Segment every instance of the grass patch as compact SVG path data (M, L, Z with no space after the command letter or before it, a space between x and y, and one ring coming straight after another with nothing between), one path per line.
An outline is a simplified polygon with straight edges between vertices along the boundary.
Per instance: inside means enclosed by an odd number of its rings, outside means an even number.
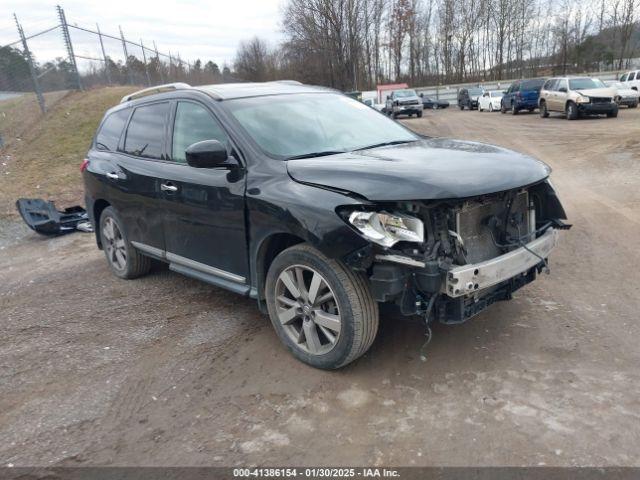
M28 95L15 99L0 102L0 130L6 146L0 152L0 216L11 217L18 215L14 204L18 197L37 197L55 201L59 208L82 203L82 185L79 167L97 127L105 111L119 102L122 96L137 89L136 87L108 87L81 92L58 93L59 98L51 97L47 100L48 111L43 117L39 112L35 95Z

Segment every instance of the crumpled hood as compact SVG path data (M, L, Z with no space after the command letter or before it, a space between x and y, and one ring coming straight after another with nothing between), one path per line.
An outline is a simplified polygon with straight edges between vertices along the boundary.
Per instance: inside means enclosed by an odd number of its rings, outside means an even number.
M616 93L615 89L611 88L596 88L592 89L577 90L580 94L584 96L595 97L614 97Z
M289 160L287 164L289 174L296 181L339 189L355 193L373 201L416 200L426 200L462 198L504 191L536 183L546 178L550 172L550 167L535 159L503 148L480 143L438 138L422 140L411 143L309 159Z

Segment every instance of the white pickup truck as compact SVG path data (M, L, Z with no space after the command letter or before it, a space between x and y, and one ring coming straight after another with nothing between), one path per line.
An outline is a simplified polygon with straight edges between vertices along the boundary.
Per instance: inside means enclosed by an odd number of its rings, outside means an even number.
M619 81L627 86L632 89L638 91L640 90L640 70L630 71L625 73L620 77Z

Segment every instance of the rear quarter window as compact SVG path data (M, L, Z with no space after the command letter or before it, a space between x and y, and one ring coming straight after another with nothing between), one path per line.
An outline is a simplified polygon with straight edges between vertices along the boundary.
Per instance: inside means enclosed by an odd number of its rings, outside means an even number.
M169 102L163 102L137 107L134 111L128 126L125 138L124 152L128 154L145 158L158 159L164 159L165 131L166 122L169 111Z
M127 120L130 113L130 109L125 109L110 114L105 118L96 135L95 144L95 149L106 151L116 151L118 147L119 141Z

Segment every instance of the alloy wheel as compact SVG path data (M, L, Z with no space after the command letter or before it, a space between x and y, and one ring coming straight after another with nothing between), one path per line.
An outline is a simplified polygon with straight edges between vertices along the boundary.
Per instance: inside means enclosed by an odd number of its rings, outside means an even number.
M127 253L124 239L120 230L113 218L107 216L102 228L103 237L105 241L104 247L106 251L108 259L114 268L118 270L125 270L127 263Z
M342 325L340 312L336 297L323 276L311 267L300 265L293 265L282 271L277 280L275 287L275 296L276 312L285 332L296 345L307 353L314 355L320 355L325 354L334 348L340 335Z

